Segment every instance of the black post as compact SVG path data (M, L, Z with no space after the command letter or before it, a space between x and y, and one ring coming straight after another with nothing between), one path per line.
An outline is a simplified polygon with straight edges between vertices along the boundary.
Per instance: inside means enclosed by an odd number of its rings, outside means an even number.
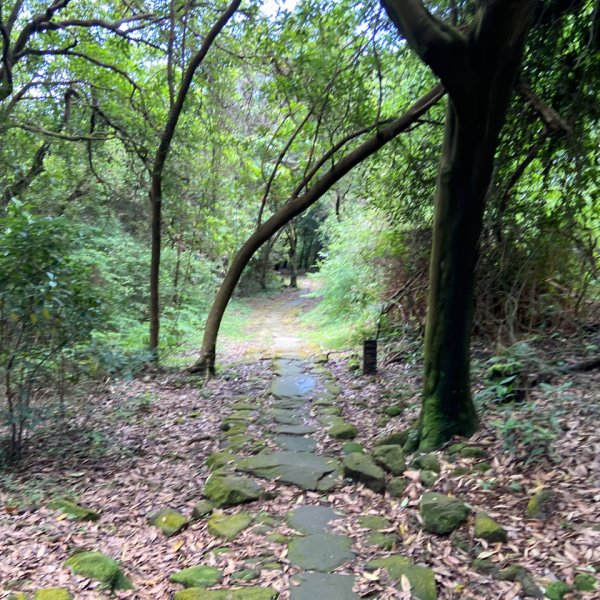
M365 340L363 346L363 374L375 374L377 371L377 340Z

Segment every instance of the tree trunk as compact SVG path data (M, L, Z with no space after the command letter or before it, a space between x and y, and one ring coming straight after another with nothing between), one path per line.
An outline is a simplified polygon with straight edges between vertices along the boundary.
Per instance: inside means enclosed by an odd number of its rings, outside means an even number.
M164 168L184 104L195 74L216 38L240 6L242 0L232 0L227 8L209 31L200 48L192 57L183 75L182 80L175 103L171 104L168 116L154 159L151 172L151 187L149 196L151 208L151 254L150 277L150 317L149 348L157 361L158 353L160 326L160 292L159 288L160 270L162 215L162 185Z
M292 197L287 203L266 221L253 233L238 252L224 278L211 307L205 327L200 357L188 370L193 373L201 373L206 376L213 376L215 372L216 344L222 318L229 301L245 267L254 254L270 237L278 232L295 217L305 211L323 196L336 183L351 170L412 125L435 104L442 98L445 92L442 86L438 85L420 99L403 115L390 123L337 162L302 195ZM303 189L303 185L296 189Z

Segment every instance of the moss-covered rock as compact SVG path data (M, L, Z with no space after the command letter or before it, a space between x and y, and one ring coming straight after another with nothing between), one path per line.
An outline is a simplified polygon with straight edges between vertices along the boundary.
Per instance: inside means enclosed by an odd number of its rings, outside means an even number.
M436 482L438 478L438 474L434 471L426 470L421 470L419 474L419 478L421 483L426 487L432 487Z
M378 515L363 515L358 518L358 522L360 526L365 528L378 530L391 528L392 522L388 519L382 516Z
M65 562L65 566L70 567L74 574L90 579L101 582L107 587L112 590L125 589L133 589L133 585L125 576L118 562L106 555L100 552L78 552L73 555Z
M185 529L189 523L189 519L177 511L167 508L152 514L148 519L149 523L153 526L158 528L167 538L175 535Z
M558 580L552 582L546 587L545 592L545 596L551 600L562 600L564 596L570 592L571 588L565 582Z
M557 507L558 501L558 495L553 489L543 489L535 494L529 499L526 512L527 517L534 519L546 519L550 517Z
M237 505L258 500L264 493L264 489L247 477L223 475L213 473L206 482L203 492L208 499L213 502L215 506L220 508Z
M575 588L579 591L585 592L588 591L594 591L596 588L596 578L591 574L578 573L575 577Z
M207 500L199 500L194 506L192 513L192 517L195 519L199 519L211 513L215 509L214 505L211 501Z
M477 447L471 446L465 446L459 451L459 455L464 458L484 458L487 456L486 452L482 449Z
M175 593L173 600L276 600L278 596L278 592L274 588L256 587L248 587L244 588L227 590L206 590L203 588L190 588Z
M392 533L384 533L377 531L373 531L366 536L366 542L371 545L376 546L381 549L387 551L391 551L398 542L399 541L398 536Z
M80 505L68 499L55 499L50 502L48 506L54 510L58 510L75 520L80 521L97 521L101 515L98 512Z
M519 582L525 595L538 598L544 595L533 579L529 571L520 565L515 564L509 566L506 568L499 571L498 576L499 579L504 581Z
M255 569L242 569L231 574L231 579L234 581L245 581L243 582L251 581L259 577L259 571Z
M374 448L372 455L374 462L388 472L396 476L402 474L406 468L404 453L401 447L397 445L381 445Z
M266 537L267 540L274 543L283 544L287 543L289 540L288 536L286 536L278 532L272 531L274 532L269 533Z
M324 406L320 409L320 413L325 415L338 416L341 414L341 408L337 406Z
M351 441L344 443L342 450L344 455L355 453L359 453L364 454L364 448L361 443Z
M251 525L253 520L252 516L244 512L237 513L233 515L227 515L222 513L216 512L211 517L208 522L208 531L216 537L221 537L231 541L242 531Z
M379 446L396 445L403 446L408 438L409 430L406 430L398 432L394 432L385 435L375 440L374 446Z
M431 454L423 454L414 458L411 464L411 468L416 469L432 471L440 473L441 469L439 461L435 455Z
M362 483L370 489L376 492L383 492L385 485L385 472L373 462L370 457L357 453L353 453L343 457L343 464L344 476Z
M474 538L482 539L490 543L504 542L508 541L507 531L499 524L485 513L481 512L476 514L474 524Z
M411 593L420 600L437 600L437 593L435 579L433 571L428 568L412 564L408 559L400 556L392 556L373 560L368 562L365 567L368 572L382 568L386 569L391 579L396 580L401 580L403 576L406 577L411 585Z
M401 477L393 477L388 483L387 487L387 491L391 497L395 498L399 498L403 496L406 489L407 484L407 480Z
M452 456L456 455L456 454L460 453L461 450L466 447L466 444L462 442L458 442L460 443L455 443L451 445L447 448L447 453Z
M34 600L73 600L73 597L67 588L44 588L37 591L34 595Z
M183 569L171 575L169 581L180 584L187 588L194 587L198 587L205 588L213 586L221 582L223 578L221 571L215 567L207 565L198 565Z
M401 415L404 410L404 405L400 404L393 404L395 405L388 406L384 411L386 415L393 418L394 417Z
M473 560L472 565L473 569L480 573L496 576L498 572L498 568L491 560L487 559L478 559Z
M352 440L357 436L358 432L357 428L352 424L348 422L341 418L334 418L331 426L328 431L328 434L335 439L346 440Z
M212 471L222 469L228 467L235 468L235 462L238 457L234 454L228 451L219 451L209 454L205 461L206 466Z
M457 528L466 520L470 510L468 506L458 499L441 494L432 492L427 492L422 495L420 503L420 511L424 524L424 528L428 531L439 534L446 534L452 532Z

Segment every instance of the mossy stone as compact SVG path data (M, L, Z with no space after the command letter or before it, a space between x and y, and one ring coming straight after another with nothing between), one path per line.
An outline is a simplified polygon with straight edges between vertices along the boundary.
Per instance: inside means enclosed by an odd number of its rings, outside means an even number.
M273 561L267 561L261 565L264 570L275 571L280 570L282 569L282 565L280 563Z
M396 498L402 497L406 489L407 485L407 480L401 477L393 477L388 483L387 487L387 491L391 497Z
M335 439L346 440L352 440L357 436L358 432L357 428L352 424L348 422L341 418L336 418L332 423L332 424L328 431L328 434Z
M418 456L412 461L411 466L412 468L417 469L432 471L440 473L441 469L439 461L435 455L431 454L425 454Z
M464 446L459 452L460 456L464 458L484 458L487 456L486 452L482 449L477 447L471 446Z
M452 532L457 528L466 520L470 510L468 506L456 498L433 492L427 492L422 495L420 503L420 511L424 524L424 528L428 531L439 534L446 534Z
M437 600L437 593L434 573L431 569L413 564L406 558L399 556L391 556L384 558L376 559L368 562L365 567L367 571L372 571L381 568L386 569L390 577L395 580L401 580L403 576L406 577L411 585L411 594L420 600Z
M344 476L362 483L370 489L376 492L383 492L385 485L385 472L373 462L371 458L365 455L357 453L353 453L343 457L343 464Z
M232 506L254 501L260 498L264 493L264 489L247 477L223 475L213 473L206 482L203 492L208 499L213 502L215 506L220 508Z
M447 453L450 455L454 455L460 453L461 450L466 447L466 443L458 442L460 443L455 443L451 445L447 448Z
M192 516L195 520L203 517L211 513L214 509L214 504L208 500L199 500L195 505L192 512Z
M398 542L398 536L394 534L390 533L384 533L377 531L373 531L366 536L366 540L368 544L379 547L381 549L387 551L391 551Z
M388 472L396 476L402 474L406 468L404 453L401 447L397 445L381 445L374 448L372 455L374 462Z
M340 407L336 406L325 406L320 409L321 413L325 415L339 416L341 414L341 410Z
M409 430L404 430L406 431L395 432L385 435L375 440L374 446L378 446L397 445L402 446L405 444L408 437Z
M575 577L575 588L579 591L585 592L588 591L594 591L596 587L596 578L591 574L578 573Z
M210 454L205 461L206 466L212 471L224 468L230 466L233 468L235 466L235 462L238 457L234 454L230 452L226 451L219 451Z
M231 579L235 581L251 581L255 579L259 576L259 571L255 569L242 569L231 574Z
M485 513L481 512L476 514L474 524L474 538L482 539L490 543L507 542L508 538L507 531L499 524Z
M208 522L208 530L214 537L221 537L231 542L240 532L249 527L253 520L252 516L244 512L240 512L233 515L228 515L216 512L212 515Z
M565 582L558 580L552 582L546 587L545 592L545 596L551 600L562 600L564 596L572 590Z
M359 453L364 454L364 448L361 443L349 441L345 443L342 448L343 454L347 455L354 453Z
M117 561L106 555L100 552L78 552L65 561L65 566L70 567L74 574L90 579L102 582L111 590L126 589L133 589L133 585L124 575Z
M488 471L492 468L491 464L488 462L482 462L477 464L473 465L472 470L480 473L484 473Z
M558 500L558 495L553 489L543 489L531 497L528 502L526 514L528 518L537 519L545 519L549 518L556 508Z
M459 477L470 473L471 469L468 467L467 467L462 466L455 468L453 472L453 476Z
M378 530L383 529L387 529L392 526L392 522L388 519L382 516L378 515L363 515L358 518L358 522L360 526L365 528Z
M489 575L494 575L498 573L498 570L496 566L491 560L487 559L474 559L472 565L473 569L481 573Z
M182 531L189 524L189 520L179 512L172 509L167 508L160 510L149 517L149 523L161 530L161 531L166 537L170 537Z
M187 588L192 587L211 587L221 582L223 578L221 571L215 567L207 565L198 565L183 569L171 575L169 581L180 584Z
M393 418L394 417L401 415L404 410L404 406L400 404L397 404L389 406L384 411L386 415Z
M438 474L434 471L428 470L421 470L419 474L419 478L421 483L426 487L432 487L436 482L438 478Z
M71 518L78 521L97 521L101 517L99 513L67 499L55 499L49 503L49 509L58 510L67 515Z
M276 543L283 544L287 543L289 539L288 536L286 536L280 533L276 532L272 532L266 536L266 539L271 542Z
M520 582L523 592L526 596L539 597L543 596L542 592L533 579L529 571L520 565L515 564L499 571L498 576L500 580L515 582Z
M275 589L262 587L245 587L245 588L226 590L206 590L203 588L190 588L175 593L173 600L276 600L279 594Z
M34 596L34 600L73 600L73 597L69 591L65 588L45 588L37 591Z
M63 513L76 521L97 521L100 517L100 513L96 512L96 511L76 503L65 498L53 500L48 506L50 508L54 510L59 510Z

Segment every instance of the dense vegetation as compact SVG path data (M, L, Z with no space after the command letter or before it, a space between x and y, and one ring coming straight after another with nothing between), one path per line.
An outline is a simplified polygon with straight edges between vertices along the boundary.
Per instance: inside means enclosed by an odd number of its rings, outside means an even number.
M479 339L505 348L525 336L592 326L598 299L599 163L599 14L594 1L527 2L527 14L515 11L514 22L493 25L495 2L429 2L438 35L450 35L482 73L504 69L501 90L442 61L419 40L419 26L412 21L421 3L340 1L300 2L289 10L271 4L231 2L230 6L167 2L109 2L14 0L1 6L2 62L0 73L0 361L4 460L18 460L27 432L54 415L64 418L63 399L104 378L132 374L149 363L182 364L181 349L197 350L213 298L233 264L239 271L223 294L212 328L212 365L221 315L240 276L240 291L253 294L274 284L273 265L284 265L295 279L296 270L319 270L324 301L312 318L337 329L338 344L377 334L393 339L424 334L430 281L438 281L442 254L468 232L460 219L434 254L431 278L428 272L434 226L434 192L445 125L447 148L454 147L451 119L474 119L473 106L460 100L480 81L482 97L494 97L486 125L471 120L467 145L491 127L485 148L471 149L488 157L475 181L464 184L478 199L479 225L457 260L452 301L445 291L429 301L429 318L458 324L464 334L461 366L428 362L428 373L459 369L464 402L445 414L469 415L467 421L430 434L425 445L436 446L454 433L470 433L476 424L469 391L470 288L475 284L473 328ZM513 56L498 40L505 37L502 28L522 32ZM237 250L263 230L262 238L235 263ZM447 357L450 342L429 341ZM432 387L425 396L451 393ZM414 113L423 94L430 100ZM462 156L452 159L464 170ZM457 329L447 333L455 344Z

